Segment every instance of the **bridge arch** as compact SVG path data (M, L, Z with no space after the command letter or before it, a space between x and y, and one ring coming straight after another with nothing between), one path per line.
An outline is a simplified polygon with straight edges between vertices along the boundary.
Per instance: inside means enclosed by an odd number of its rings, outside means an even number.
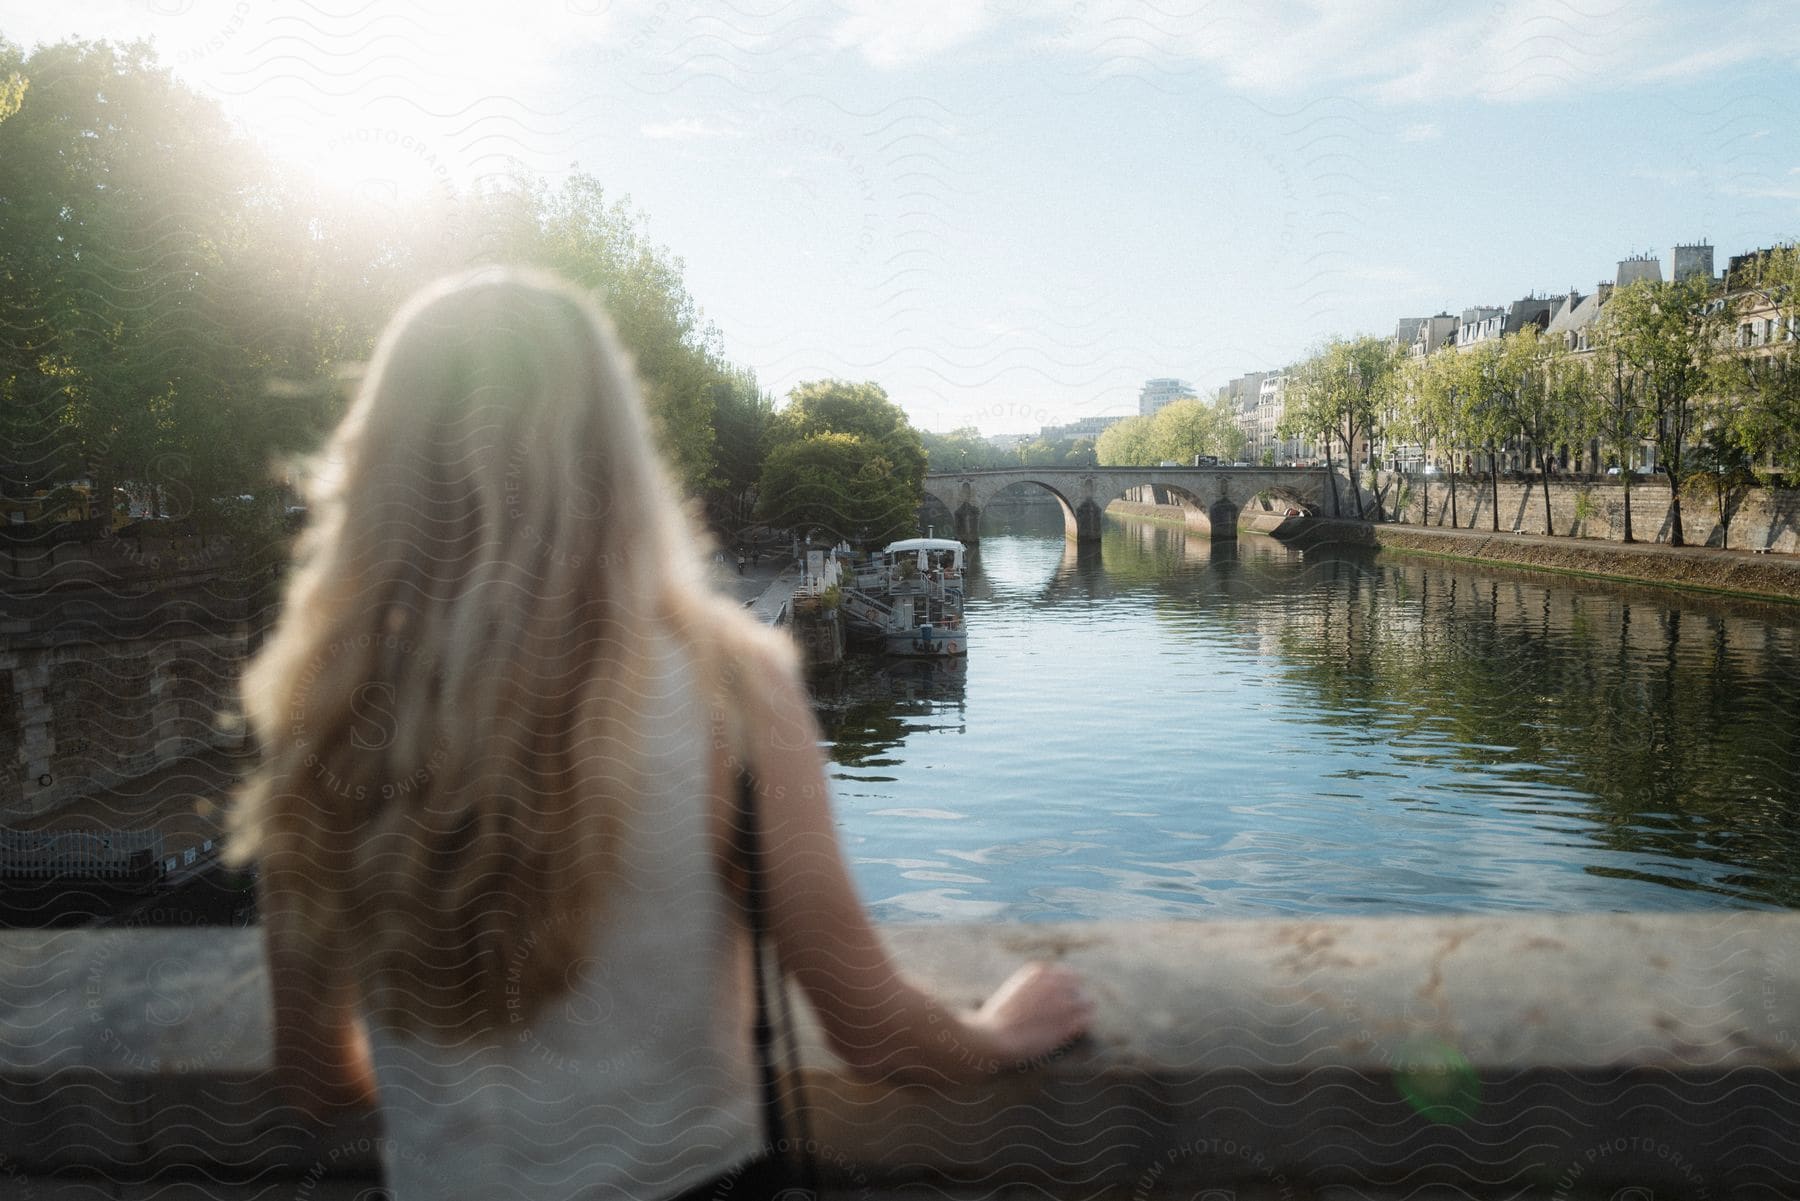
M925 492L953 516L959 541L978 542L981 511L1002 491L1019 484L1035 485L1055 498L1064 512L1066 536L1079 543L1099 540L1105 507L1139 489L1149 488L1174 499L1190 512L1189 526L1218 540L1235 539L1239 515L1261 494L1275 495L1314 513L1329 513L1327 472L1320 468L1185 468L1179 467L1051 468L1018 468L926 475Z

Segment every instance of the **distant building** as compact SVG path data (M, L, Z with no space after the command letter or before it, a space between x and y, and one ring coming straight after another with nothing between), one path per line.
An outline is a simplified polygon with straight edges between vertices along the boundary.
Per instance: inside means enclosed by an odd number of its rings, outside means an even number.
M1791 244L1763 248L1730 257L1724 278L1727 288L1735 292L1760 288L1763 284L1765 271L1770 260L1777 250L1793 249Z
M1051 442L1081 438L1096 438L1107 429L1125 418L1121 415L1084 417L1062 425L1041 427L1039 438Z
M1590 350L1593 327L1602 309L1614 292L1614 283L1603 280L1596 285L1596 292L1582 298L1573 289L1569 294L1569 302L1544 330L1547 337L1561 337L1570 351L1583 352Z
M1453 343L1460 323L1458 318L1446 312L1427 317L1405 318L1398 323L1394 337L1396 345L1416 357L1428 356L1443 345Z
M1478 343L1502 336L1507 316L1506 309L1489 306L1476 306L1462 310L1456 333L1455 344L1459 350L1466 349Z
M1262 384L1269 372L1250 372L1231 381L1219 389L1218 398L1234 414L1238 428L1247 443L1254 446L1258 435L1258 409Z
M1146 381L1141 390L1139 416L1150 416L1174 401L1184 399L1198 399L1198 394L1187 381L1174 378L1155 378Z
M1526 327L1535 326L1541 334L1569 302L1571 298L1579 295L1572 291L1567 295L1545 297L1529 296L1513 302L1508 308L1506 320L1502 331L1504 336L1514 336L1523 332Z

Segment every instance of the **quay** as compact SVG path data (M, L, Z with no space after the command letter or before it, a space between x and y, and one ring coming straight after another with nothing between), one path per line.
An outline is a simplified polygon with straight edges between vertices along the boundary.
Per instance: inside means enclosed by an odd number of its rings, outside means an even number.
M1092 1037L1063 1055L977 1085L856 1083L834 1065L801 1011L801 1110L829 1195L865 1197L1298 1198L1707 1198L1792 1196L1800 1169L1800 913L1541 915L1221 922L883 926L906 972L958 1002L974 1002L1024 958L1063 958L1087 974L1099 1008ZM378 1121L362 1114L320 1127L276 1107L266 1082L270 1006L257 931L217 929L0 932L0 1002L11 1037L0 1049L0 1194L53 1198L358 1198L377 1178Z

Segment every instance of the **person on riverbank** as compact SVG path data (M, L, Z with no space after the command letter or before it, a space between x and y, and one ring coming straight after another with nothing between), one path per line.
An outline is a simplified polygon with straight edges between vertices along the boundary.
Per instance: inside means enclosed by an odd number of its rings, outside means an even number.
M384 332L362 387L319 462L305 532L278 626L245 675L245 708L265 760L233 812L228 857L257 864L273 1004L276 1079L304 1107L380 1104L387 1185L397 1199L675 1195L738 1171L764 1146L750 1048L749 938L740 914L734 814L748 778L767 872L769 929L780 970L808 995L833 1052L867 1078L967 1079L1050 1054L1085 1031L1092 1009L1074 972L1043 962L1022 967L975 1012L953 1011L901 977L853 889L830 811L819 737L788 643L703 586L703 554L652 451L636 383L608 324L579 292L546 276L488 269L429 287Z

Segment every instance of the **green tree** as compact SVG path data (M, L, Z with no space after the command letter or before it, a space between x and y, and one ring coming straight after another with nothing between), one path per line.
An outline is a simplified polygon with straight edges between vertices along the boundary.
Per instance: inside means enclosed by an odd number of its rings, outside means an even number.
M1731 422L1723 422L1708 427L1691 453L1692 470L1688 487L1711 494L1721 532L1720 546L1729 549L1729 524L1757 479L1751 469L1751 457L1740 439L1741 426Z
M1601 314L1599 330L1603 345L1618 355L1626 368L1636 375L1649 433L1657 445L1659 471L1666 477L1670 490L1671 545L1685 545L1680 495L1690 467L1687 452L1690 440L1701 426L1707 395L1724 381L1726 364L1732 353L1727 339L1735 324L1735 305L1730 297L1715 297L1710 278L1694 276L1682 281L1640 281L1615 292Z
M1542 336L1534 325L1503 343L1502 368L1513 382L1504 395L1506 418L1535 458L1540 480L1547 533L1554 533L1549 492L1550 460L1557 444L1573 436L1580 426L1587 387L1586 374L1560 338Z
M1457 440L1462 392L1466 378L1466 364L1453 346L1443 346L1429 356L1411 360L1400 374L1398 384L1400 396L1396 407L1398 436L1417 442L1428 459L1442 451L1447 464L1448 500L1452 528L1458 525L1457 498L1457 457L1460 446ZM1424 491L1423 523L1429 524L1429 488Z
M1106 466L1141 466L1153 464L1159 460L1152 447L1152 419L1147 417L1129 417L1110 426L1097 437L1095 448L1099 464Z
M1526 386L1527 361L1507 343L1513 339L1481 341L1463 354L1463 373L1456 419L1469 445L1480 449L1487 461L1490 489L1490 518L1492 531L1499 532L1498 476L1501 445L1513 431L1518 392Z
M94 496L110 497L120 481L143 481L181 466L206 496L256 475L275 438L246 390L266 352L239 337L247 274L245 226L255 156L212 106L173 82L144 43L115 47L103 42L67 42L41 48L25 60L13 46L0 44L0 70L13 113L0 123L0 161L7 163L0 227L0 388L13 441L6 485L27 490L80 474L92 479ZM204 406L230 398L234 411L215 418Z
M1629 365L1617 345L1602 340L1590 364L1591 393L1594 397L1593 423L1600 440L1619 468L1623 503L1622 542L1633 543L1632 492L1635 480L1635 457L1644 435L1646 415L1639 396L1639 376Z
M1014 466L1017 460L1015 456L990 444L975 427L963 427L942 435L921 431L920 437L928 458L928 469L932 472L954 472L980 470Z
M772 397L761 390L752 371L720 367L710 386L716 450L715 470L707 494L707 508L712 525L731 543L742 540L754 516L754 499L773 434L775 415Z
M593 291L611 317L638 370L653 428L678 481L692 494L704 494L713 482L715 385L730 373L722 364L718 331L704 317L682 282L683 261L649 239L645 217L624 198L610 201L596 178L579 173L566 178L558 189L535 196L536 219L517 224L530 262L548 267Z
M1740 440L1755 463L1762 462L1792 479L1800 475L1800 246L1781 247L1758 259L1749 270L1750 278L1732 282L1747 289L1743 310L1757 310L1774 322L1773 337L1760 347L1742 348L1728 386L1745 401L1739 416Z
M1188 399L1171 402L1153 415L1146 450L1152 462L1170 461L1187 464L1197 455L1210 455L1231 460L1237 459L1245 444L1230 404L1222 399L1211 402Z
M915 526L927 461L923 442L897 406L876 383L827 380L797 385L772 425L772 445L760 478L758 512L764 521L791 528L815 528L852 541L884 542L904 535Z
M1366 336L1351 340L1335 339L1292 372L1287 390L1288 417L1283 428L1291 433L1319 436L1324 447L1336 506L1336 486L1330 451L1332 440L1342 444L1358 519L1365 516L1355 457L1374 443L1380 415L1393 406L1402 356L1391 339Z

